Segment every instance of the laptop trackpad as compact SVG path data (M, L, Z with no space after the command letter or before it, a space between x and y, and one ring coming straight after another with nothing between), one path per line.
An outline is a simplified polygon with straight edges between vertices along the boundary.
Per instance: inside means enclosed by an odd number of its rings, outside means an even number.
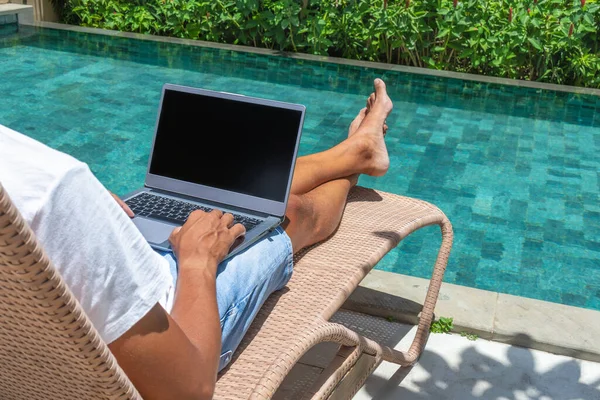
M157 221L144 218L137 217L133 219L134 223L145 238L149 242L155 244L161 244L166 241L169 237L171 233L176 226L169 224Z

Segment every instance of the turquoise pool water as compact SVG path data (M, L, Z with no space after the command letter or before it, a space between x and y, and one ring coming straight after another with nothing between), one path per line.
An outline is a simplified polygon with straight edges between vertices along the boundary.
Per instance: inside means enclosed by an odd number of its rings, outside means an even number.
M342 140L353 117L364 104L374 78L383 75L395 104L387 140L393 166L385 178L361 178L362 185L428 200L443 209L455 225L456 239L445 281L453 283L600 310L600 98L589 96L463 81L204 48L45 29L28 28L15 35L0 37L0 124L6 125L85 161L108 188L120 194L142 185L153 131L161 86L166 82L233 92L305 104L308 110L300 152L304 154L324 150ZM381 262L377 268L427 278L439 244L439 234L433 226L413 235Z

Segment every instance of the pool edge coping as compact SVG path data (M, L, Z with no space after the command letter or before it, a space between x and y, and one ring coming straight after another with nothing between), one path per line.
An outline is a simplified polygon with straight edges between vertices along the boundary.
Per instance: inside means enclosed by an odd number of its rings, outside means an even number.
M108 36L193 46L273 56L317 62L323 62L342 65L383 70L444 78L528 88L596 96L600 97L600 89L537 82L448 71L376 62L355 60L336 57L314 55L303 53L286 52L248 46L227 44L190 39L185 39L154 35L126 32L97 28L93 28L50 22L37 21L33 23L23 23L23 25L35 26L45 28L103 35Z
M454 322L453 332L474 334L481 338L600 363L600 337L594 336L594 332L600 332L600 311L582 308L447 283L443 283L435 310L436 317L452 317ZM372 270L362 282L357 290L351 295L342 308L412 324L418 324L418 318L429 284L429 280L380 270Z

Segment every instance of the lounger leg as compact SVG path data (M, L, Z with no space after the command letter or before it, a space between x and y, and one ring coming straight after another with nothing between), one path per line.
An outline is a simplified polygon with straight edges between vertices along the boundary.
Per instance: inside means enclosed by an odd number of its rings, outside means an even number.
M322 400L350 400L362 386L366 380L377 366L381 363L381 359L380 355L371 355L354 347L342 346L329 366L322 372L321 377L313 386L314 390L306 395L303 399ZM327 381L337 373L336 380ZM344 363L350 364L349 368L344 368ZM319 390L325 388L328 390Z
M331 395L326 400L351 400L364 384L367 379L382 361L373 356L363 353L354 365L335 388Z
M303 396L303 400L319 400L328 399L333 391L346 375L357 363L363 355L369 355L374 361L366 368L361 364L363 369L362 374L357 375L359 378L352 390L358 390L364 381L381 361L381 356L382 350L380 345L339 324L327 322L323 321L323 325L321 329L322 335L316 343L327 342L338 343L344 347L342 353L344 357L343 361L339 360L334 360L324 373L326 377L323 381L319 381L314 391L307 393Z
M417 332L412 344L407 352L401 352L384 346L382 356L384 360L405 366L413 365L420 357L427 341L429 335L430 327L434 317L434 310L437 301L453 240L453 231L451 223L448 219L444 219L440 224L442 236L442 241L441 245L434 268L433 273L420 317Z
M336 356L332 362L332 363L322 374L327 377L324 382L319 382L314 386L318 389L312 395L306 396L307 399L318 400L327 399L339 383L344 377L355 365L363 353L363 349L361 345L354 347L342 347L342 354L346 357L340 362L341 358ZM345 350L348 354L343 354Z

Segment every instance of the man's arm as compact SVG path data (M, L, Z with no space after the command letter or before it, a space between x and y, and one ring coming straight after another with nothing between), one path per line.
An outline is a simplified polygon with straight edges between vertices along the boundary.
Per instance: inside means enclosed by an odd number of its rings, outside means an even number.
M233 225L233 215L214 210L210 214L195 210L182 228L175 229L170 239L178 259L179 275L174 305L171 316L158 304L121 337L108 346L125 372L141 394L144 399L211 399L215 385L221 346L220 322L216 299L216 273L219 262L223 260L235 240L246 232L241 224Z

